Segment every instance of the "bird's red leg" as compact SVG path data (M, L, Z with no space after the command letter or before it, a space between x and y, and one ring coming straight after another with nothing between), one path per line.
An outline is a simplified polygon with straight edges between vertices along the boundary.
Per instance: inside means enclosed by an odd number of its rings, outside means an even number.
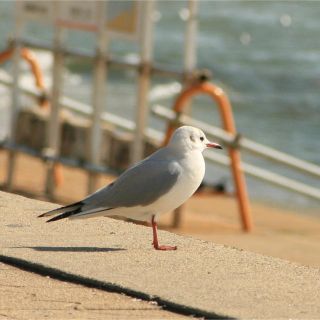
M158 241L157 230L157 223L155 221L155 217L153 214L152 218L152 222L153 236L153 245L156 250L175 250L178 248L175 246L173 246L159 245Z

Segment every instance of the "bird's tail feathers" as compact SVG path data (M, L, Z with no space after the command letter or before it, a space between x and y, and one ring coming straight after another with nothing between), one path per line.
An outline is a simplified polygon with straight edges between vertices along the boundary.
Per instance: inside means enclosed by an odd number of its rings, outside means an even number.
M92 209L87 210L83 208L84 204L82 201L75 203L67 206L58 208L47 212L40 215L39 217L48 217L53 215L57 215L56 216L48 220L47 221L47 222L51 222L66 218L85 218L97 216L102 215L101 213L105 211L107 211L112 209L114 208L104 208L100 207Z
M66 214L68 213L69 215L77 213L81 211L81 206L82 208L83 204L80 200L80 202L74 203L67 206L61 207L44 213L38 216L39 218L43 217L47 217L55 215L62 214L65 216L61 218L67 217ZM59 215L58 217L62 216L63 215ZM57 218L56 216L55 218Z

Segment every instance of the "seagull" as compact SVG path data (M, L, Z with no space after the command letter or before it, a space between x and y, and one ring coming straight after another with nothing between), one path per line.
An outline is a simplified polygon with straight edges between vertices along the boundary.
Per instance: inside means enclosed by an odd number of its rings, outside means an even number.
M220 145L209 141L201 129L189 126L180 126L173 134L167 146L161 148L148 157L134 165L121 174L115 181L97 191L78 202L43 213L39 217L55 216L46 222L51 222L66 218L72 219L81 218L88 218L102 216L119 216L141 221L151 222L153 233L153 245L156 250L176 250L177 246L159 245L157 231L157 219L160 214L171 211L184 203L199 188L205 173L205 164L202 152L207 148L223 149Z

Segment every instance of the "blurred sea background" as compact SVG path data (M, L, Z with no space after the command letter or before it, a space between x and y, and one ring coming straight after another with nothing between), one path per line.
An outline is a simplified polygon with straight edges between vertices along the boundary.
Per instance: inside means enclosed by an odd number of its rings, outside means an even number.
M320 2L304 1L199 1L199 28L197 37L198 67L210 69L213 73L213 81L222 87L229 96L233 107L237 129L243 135L258 142L311 162L320 165L320 44L319 40L320 28ZM187 1L158 1L155 28L154 61L176 68L183 68L184 28L184 20L187 14ZM106 110L130 119L134 119L136 100L136 76L134 72L121 69L109 69L108 78ZM319 202L269 185L248 177L249 191L251 198L273 205L294 209L300 212L319 213ZM70 97L91 104L92 65L87 62L67 58L63 92ZM0 51L7 47L7 40L14 31L14 1L0 1ZM209 98L196 97L192 110L192 116L209 123L220 124L219 114ZM275 167L272 163L261 159L255 159L248 155L243 155L244 160L299 180L314 187L320 187L319 179L301 176L282 166ZM67 31L66 46L84 48L94 51L94 35L77 31ZM110 49L113 55L133 59L137 58L138 47L135 43L118 40L113 40ZM221 181L225 182L229 191L233 188L228 170L215 165L207 168L206 180L215 183ZM0 87L1 100L0 105L0 138L5 135L8 124L9 91ZM49 43L53 34L49 25L30 24L25 32L29 37L43 40ZM155 78L152 83L151 94L161 90L166 90L166 84L174 83L175 79ZM51 56L37 51L37 55L49 81ZM165 124L151 116L150 121L152 126L161 129ZM171 108L173 97L163 99L158 102ZM30 72L26 66L22 72L26 82L30 82ZM0 66L10 72L10 62Z

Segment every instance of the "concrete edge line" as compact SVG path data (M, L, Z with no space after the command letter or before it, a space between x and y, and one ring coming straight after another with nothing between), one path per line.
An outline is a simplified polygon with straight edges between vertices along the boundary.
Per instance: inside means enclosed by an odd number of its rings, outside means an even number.
M203 310L175 303L157 296L153 296L148 294L118 285L113 283L105 282L90 278L88 278L70 273L54 268L15 257L0 255L0 262L13 266L26 271L35 273L44 276L49 276L54 279L80 285L105 291L123 294L146 301L154 301L165 310L188 316L201 317L204 319L237 319L225 315L221 315Z

